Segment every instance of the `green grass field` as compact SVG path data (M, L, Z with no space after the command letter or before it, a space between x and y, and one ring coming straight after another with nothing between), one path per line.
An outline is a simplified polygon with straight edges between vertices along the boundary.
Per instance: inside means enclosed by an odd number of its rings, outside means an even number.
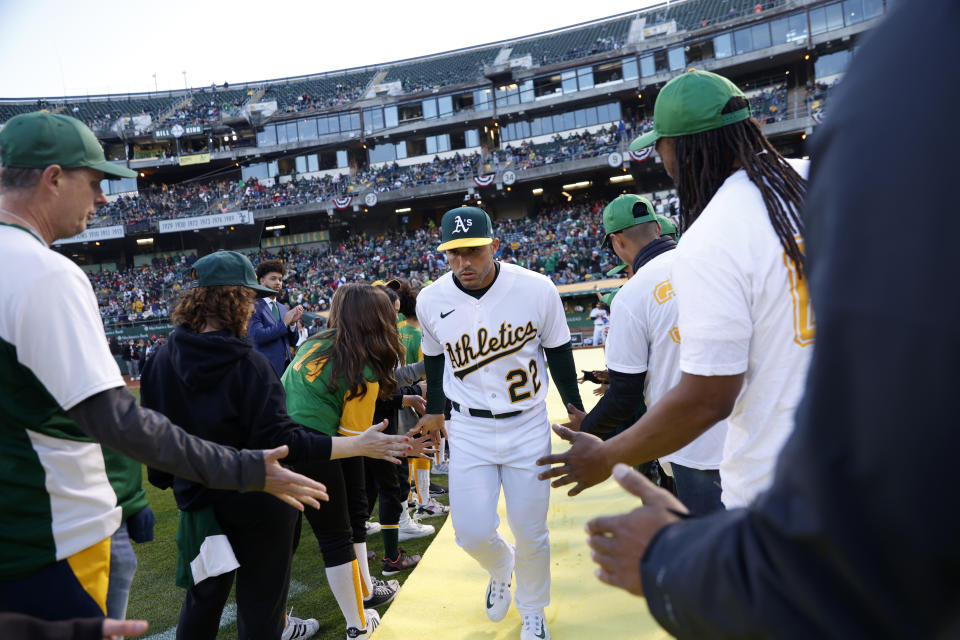
M150 505L156 516L155 538L153 542L133 545L140 563L132 586L127 615L129 619L147 619L150 623L150 629L145 637L174 638L171 630L176 624L185 591L175 585L177 508L171 491L161 491L149 485L144 474L144 482ZM300 543L293 560L291 590L287 607L293 607L295 616L304 618L313 617L320 622L320 630L314 638L326 640L344 638L344 623L334 598L327 585L319 547L309 525L304 521ZM368 548L377 553L377 559L371 565L371 573L380 576L380 559L383 555L382 537L377 534L368 538ZM402 542L401 547L411 554L424 554L434 536ZM236 639L237 633L235 621L222 626L217 638ZM444 516L424 520L438 530L445 520ZM410 571L390 577L403 583ZM438 476L436 484L446 485L446 476ZM378 610L382 614L390 605L386 605ZM440 499L446 504L446 495ZM234 603L232 594L229 603Z

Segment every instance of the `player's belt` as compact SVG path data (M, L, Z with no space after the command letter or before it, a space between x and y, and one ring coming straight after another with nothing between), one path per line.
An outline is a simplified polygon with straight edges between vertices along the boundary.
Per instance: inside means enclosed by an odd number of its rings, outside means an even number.
M495 414L487 410L462 407L456 402L451 401L453 408L459 412L467 414L473 417L495 419L504 419L520 415L523 411L515 411L498 414Z

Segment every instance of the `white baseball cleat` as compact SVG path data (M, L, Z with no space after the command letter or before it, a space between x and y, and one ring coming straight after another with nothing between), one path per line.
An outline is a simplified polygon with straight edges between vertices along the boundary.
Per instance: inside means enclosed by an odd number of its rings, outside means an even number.
M502 620L506 615L509 609L511 601L511 584L510 579L504 580L491 576L485 596L485 602L486 614L489 619L495 622Z
M537 614L522 615L521 640L550 640L550 634L546 626L544 616Z

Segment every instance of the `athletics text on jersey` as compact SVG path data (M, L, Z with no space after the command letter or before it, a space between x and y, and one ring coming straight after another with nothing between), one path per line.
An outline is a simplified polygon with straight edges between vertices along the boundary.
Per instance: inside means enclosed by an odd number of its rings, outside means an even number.
M449 399L465 407L487 410L497 414L532 408L545 400L548 378L543 348L557 347L569 341L569 331L556 287L548 278L514 265L501 263L498 276L488 291L478 301L458 288L449 272L418 294L417 313L423 331L422 350L425 355L445 355L446 365L444 371L444 392Z

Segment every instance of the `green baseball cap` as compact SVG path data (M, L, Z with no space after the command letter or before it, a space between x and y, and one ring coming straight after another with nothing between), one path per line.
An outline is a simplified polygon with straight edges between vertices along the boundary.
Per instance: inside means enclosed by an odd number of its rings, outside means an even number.
M732 97L745 97L742 91L725 77L707 71L691 70L669 81L658 94L654 109L654 129L633 140L629 150L635 151L651 146L661 137L675 137L700 133L745 120L750 117L749 107L725 114L721 112Z
M52 165L58 165L65 169L73 169L85 167L100 171L108 176L124 178L137 178L137 172L107 161L101 145L91 130L83 123L72 117L40 111L17 115L10 119L0 132L0 166L17 168L45 168Z
M238 252L221 250L207 255L196 261L192 267L196 275L196 279L192 286L200 287L223 286L243 286L265 296L275 296L278 292L259 284L252 264L248 258Z
M658 214L656 214L656 220L660 223L661 231L661 237L666 236L670 236L677 240L677 229L676 225L669 217Z
M610 235L632 226L657 220L652 203L644 197L633 194L624 194L614 199L603 209L602 222L605 234L600 244L601 248L607 243Z
M626 262L621 262L619 265L613 268L606 272L606 275L611 277L616 275L622 272L627 266Z
M460 207L447 211L443 216L441 222L441 243L438 247L438 251L444 251L459 248L484 246L492 243L493 239L492 223L487 213L476 207Z

